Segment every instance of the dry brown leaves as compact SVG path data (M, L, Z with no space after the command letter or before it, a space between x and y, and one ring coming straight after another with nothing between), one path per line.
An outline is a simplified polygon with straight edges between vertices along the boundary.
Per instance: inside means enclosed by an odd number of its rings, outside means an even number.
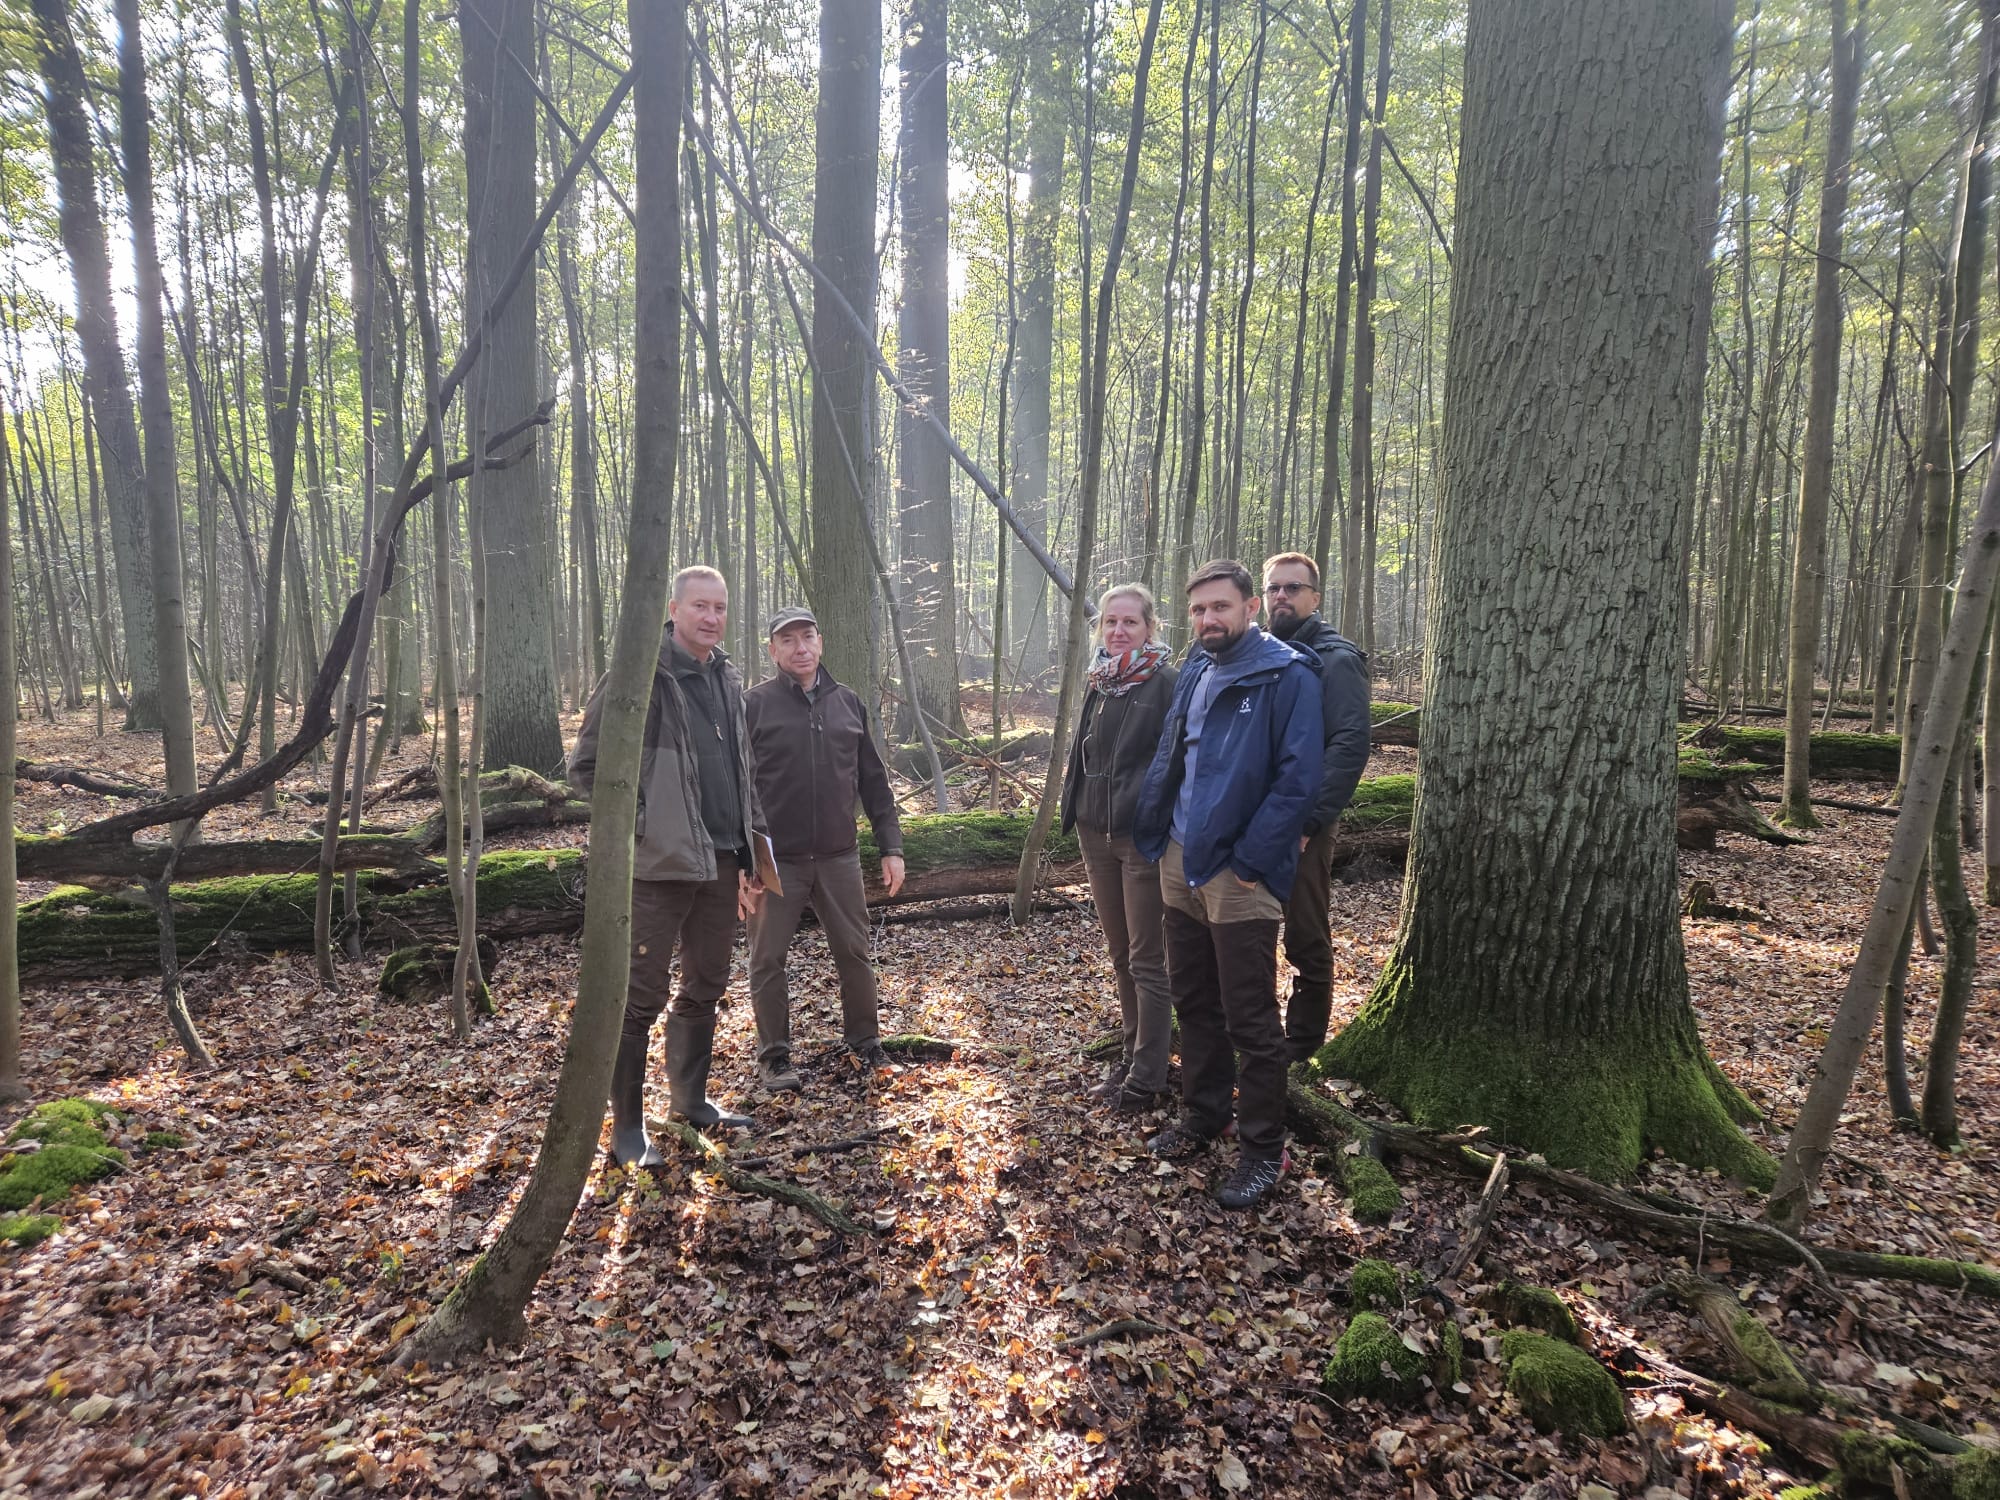
M33 1251L0 1251L0 1494L253 1496L363 1488L398 1494L928 1495L1509 1494L1596 1481L1633 1496L1655 1483L1689 1496L1767 1492L1791 1476L1784 1458L1686 1411L1670 1392L1638 1393L1636 1434L1605 1445L1538 1436L1504 1394L1468 1306L1468 1394L1433 1390L1403 1408L1331 1401L1316 1376L1343 1323L1346 1270L1363 1254L1418 1264L1449 1249L1478 1183L1399 1165L1407 1210L1382 1229L1355 1224L1325 1163L1302 1152L1268 1212L1230 1218L1205 1193L1227 1157L1164 1167L1142 1151L1148 1128L1087 1105L1079 1045L1116 1021L1100 939L1088 916L1058 915L1019 935L993 922L878 927L885 1028L966 1040L957 1058L869 1079L840 1050L837 982L816 933L801 938L793 982L805 1096L777 1102L751 1094L753 1036L740 966L718 1043L715 1091L753 1105L760 1131L731 1149L758 1155L893 1127L875 1146L763 1165L889 1228L866 1242L845 1241L791 1208L735 1195L686 1158L643 1180L598 1171L532 1311L527 1343L459 1370L394 1370L394 1349L492 1235L531 1168L563 1041L577 958L567 939L513 944L495 980L501 1015L458 1048L441 1013L376 1002L373 964L346 965L330 990L299 954L191 974L189 992L221 1067L191 1076L145 983L49 986L27 996L26 1049L37 1098L84 1092L127 1109L126 1143L159 1129L188 1137L65 1206L65 1232ZM1689 925L1689 957L1704 1028L1721 1063L1787 1124L1857 935L1888 822L1834 813L1825 836L1793 851L1737 844L1683 863L1760 921ZM1960 1432L1996 1420L1994 1309L1924 1288L1849 1283L1846 1311L1791 1273L1708 1263L1829 1385ZM1860 1091L1814 1234L1831 1241L2000 1260L1993 1136L1996 1014L1991 968L1983 969L1962 1072L1968 1147L1954 1158L1888 1131L1874 1078ZM1664 1305L1631 1308L1671 1259L1531 1185L1517 1185L1499 1216L1485 1267L1558 1288L1604 1347L1645 1340L1698 1367L1709 1356L1692 1323ZM1358 1007L1394 936L1394 882L1337 888L1337 1006ZM139 743L23 725L23 755L157 778ZM21 826L85 822L97 802L23 784ZM1660 1163L1648 1179L1731 1212L1755 1211L1740 1192ZM312 808L271 820L233 809L211 820L214 838L304 829ZM1127 1316L1170 1331L1065 1350L1059 1341ZM1911 1033L1926 1036L1934 965L1920 962Z

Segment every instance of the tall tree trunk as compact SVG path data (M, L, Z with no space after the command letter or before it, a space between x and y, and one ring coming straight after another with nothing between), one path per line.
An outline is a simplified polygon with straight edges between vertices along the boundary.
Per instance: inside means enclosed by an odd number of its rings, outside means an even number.
M1247 413L1247 334L1249 309L1255 288L1258 243L1256 173L1261 91L1269 18L1268 0L1258 0L1257 27L1252 54L1243 173L1243 231L1242 272L1237 301L1232 350L1230 397L1233 417L1226 456L1228 477L1223 498L1224 508L1221 552L1232 558L1239 553L1241 495L1245 460L1244 435Z
M1982 54L1962 172L1936 351L1928 373L1922 455L1923 522L1915 629L1904 722L1903 780L1910 774L1936 677L1946 609L1945 593L1955 546L1956 468L1978 362L1981 293L1987 273L1983 250L1992 178L1987 146L2000 90L1996 90L1996 68L2000 66L2000 6L1990 3L1982 6Z
M1069 602L1067 655L1062 676L1047 777L1037 813L1024 844L1011 910L1013 923L1024 924L1032 909L1032 894L1048 832L1052 826L1066 765L1066 739L1089 648L1087 581L1091 573L1104 443L1104 427L1110 359L1101 357L1092 363L1090 387L1086 391L1082 481L1078 509L1078 562ZM1133 95L1120 190L1107 243L1095 310L1095 348L1108 350L1115 289L1122 260L1140 162L1151 64L1163 0L1151 0L1133 75Z
M105 231L99 200L85 76L69 19L68 0L33 0L37 57L43 77L49 140L59 199L59 230L73 276L77 306L76 323L108 510L131 686L125 728L144 731L161 729L155 643L156 622L141 448L120 341Z
M949 341L948 53L946 0L907 0L900 61L901 116L899 201L902 243L899 372L910 388L942 417L950 416ZM914 411L898 405L896 501L901 543L901 598L906 609L916 678L900 719L906 739L915 738L914 714L920 710L952 733L965 731L959 700L958 612L951 495L952 462L942 442Z
M597 1150L629 975L631 878L641 740L666 607L671 551L669 498L674 488L679 422L680 225L678 127L686 61L683 0L631 5L635 124L637 326L635 332L633 489L626 564L592 807L591 868L577 1001L542 1145L530 1185L491 1249L477 1261L408 1346L410 1356L434 1361L475 1354L489 1341L511 1344L525 1335L525 1308L568 1228Z
M522 462L497 471L476 470L469 486L468 505L479 508L487 540L489 649L478 682L483 704L482 757L492 765L522 765L549 773L560 768L564 756L549 641L554 570L546 519L551 506L542 463ZM537 106L527 60L534 56L534 0L459 0L465 88L469 308L484 308L536 216ZM485 434L510 429L537 408L540 361L537 296L513 296L485 334L487 349L468 377L465 412L472 452L484 452Z
M1526 0L1469 12L1434 589L1420 750L1425 768L1397 944L1365 1009L1319 1056L1324 1071L1367 1082L1425 1123L1486 1123L1507 1140L1604 1179L1631 1174L1649 1148L1756 1179L1770 1164L1734 1125L1749 1105L1706 1057L1688 998L1675 854L1676 734L1685 605L1678 574L1694 503L1731 10L1728 0L1665 8L1645 0ZM1539 664L1524 690L1495 700L1495 676L1522 659ZM1548 319L1539 298L1551 283L1568 288L1568 315ZM1606 725L1606 733L1580 749L1571 725Z
M1220 14L1223 0L1208 0L1209 23L1206 84L1206 122L1201 172L1198 242L1198 283L1190 350L1192 390L1183 415L1181 478L1174 566L1164 584L1167 593L1178 591L1194 570L1193 545L1197 504L1201 489L1202 455L1207 419L1206 348L1214 265L1214 244L1212 206L1220 67Z
M1343 552L1342 632L1368 652L1374 651L1375 507L1373 432L1375 353L1374 305L1383 151L1382 115L1386 106L1390 66L1392 0L1380 0L1374 99L1363 198L1363 217L1354 305L1353 429L1350 440L1347 543Z
M1346 376L1351 302L1357 254L1355 179L1358 167L1366 66L1367 0L1355 0L1347 29L1346 68L1347 103L1341 184L1340 255L1327 390L1327 408L1322 430L1322 451L1318 519L1314 555L1323 579L1331 573L1333 530L1337 516L1340 520L1343 587L1349 543L1343 502L1339 458L1342 401ZM1345 612L1344 591L1340 611Z
M1832 0L1832 100L1816 245L1804 453L1793 564L1786 679L1786 748L1781 823L1804 829L1818 826L1811 808L1809 761L1813 690L1825 579L1828 512L1832 481L1842 330L1842 244L1862 61L1866 0L1858 0L1854 25L1849 28L1847 0ZM1839 691L1836 680L1828 685L1830 697Z
M1070 37L1054 18L1068 14L1065 6L1046 6L1048 34L1029 40L1036 55L1029 82L1027 132L1029 183L1022 235L1018 347L1012 401L1012 504L1024 523L1045 537L1049 534L1047 505L1054 363L1055 259L1064 181L1071 79ZM1044 572L1017 542L1010 559L1012 632L1020 645L1021 677L1027 682L1044 683L1052 664L1050 617L1052 602Z
M811 480L814 589L829 671L867 696L872 691L873 621L869 526L875 448L868 397L872 376L865 338L827 298L814 294L811 339L817 373L811 412ZM879 0L822 0L812 256L863 321L867 338L873 336L878 254L874 237L879 166L881 23Z
M13 830L18 701L13 572L7 492L13 482L12 467L0 452L0 828ZM8 836L0 853L0 1103L22 1103L29 1095L21 1081L18 904L14 839Z

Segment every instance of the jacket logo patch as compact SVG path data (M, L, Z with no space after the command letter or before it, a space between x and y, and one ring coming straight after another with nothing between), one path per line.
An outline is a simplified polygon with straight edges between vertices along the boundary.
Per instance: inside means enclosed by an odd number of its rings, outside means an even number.
M1238 714L1248 714L1252 712L1252 705L1250 699L1246 698L1239 703Z

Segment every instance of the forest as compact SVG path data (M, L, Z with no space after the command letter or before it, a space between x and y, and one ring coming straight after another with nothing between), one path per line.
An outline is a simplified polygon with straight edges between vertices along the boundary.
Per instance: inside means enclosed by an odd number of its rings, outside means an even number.
M2000 0L456 0L8 0L0 10L0 769L0 1324L0 1496L861 1495L2000 1498L2000 611L2000 345L1982 312L2000 288L1993 206ZM1183 677L1212 660L1183 588L1209 560L1284 556L1367 667L1368 758L1326 854L1331 1023L1282 1078L1283 1178L1245 1214L1210 1195L1219 1160L1172 1161L1115 1088L1133 1058L1126 953L1064 789L1103 689L1115 586L1140 586ZM880 1047L853 1046L849 965L820 900L789 950L793 1082L773 1089L754 944L739 941L714 1021L709 1089L755 1122L687 1114L674 1047L640 1035L639 1162L617 1146L620 1037L650 954L639 926L656 724L689 565L727 592L716 672L784 689L777 624L807 612L832 679L857 693L895 808L856 829ZM1176 1011L1174 1087L1192 1088L1192 1012ZM1308 969L1288 915L1274 983ZM1248 1062L1227 1136L1252 1134Z

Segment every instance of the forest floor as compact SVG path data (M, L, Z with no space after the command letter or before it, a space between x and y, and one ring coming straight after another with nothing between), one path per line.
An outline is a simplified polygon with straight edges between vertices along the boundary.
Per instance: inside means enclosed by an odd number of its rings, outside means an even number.
M62 1205L62 1232L32 1249L0 1248L0 1495L552 1494L789 1495L1570 1495L1589 1482L1629 1496L1767 1494L1812 1472L1656 1387L1630 1395L1636 1430L1606 1443L1539 1435L1501 1385L1471 1284L1510 1276L1558 1290L1600 1351L1642 1344L1692 1368L1720 1369L1714 1345L1670 1302L1636 1300L1683 1260L1528 1182L1508 1194L1465 1298L1469 1392L1431 1389L1398 1406L1326 1396L1318 1374L1344 1323L1348 1270L1365 1255L1419 1268L1442 1257L1479 1182L1399 1161L1405 1207L1385 1226L1357 1224L1326 1161L1302 1146L1267 1209L1232 1218L1207 1196L1226 1158L1160 1165L1142 1147L1159 1120L1118 1118L1083 1099L1097 1072L1078 1052L1117 1018L1100 937L1086 908L1013 931L997 922L877 924L884 1029L957 1039L956 1055L879 1078L857 1074L838 1046L838 998L823 943L809 930L793 953L802 1098L775 1102L752 1092L752 1031L739 954L711 1087L754 1108L758 1133L728 1145L740 1157L880 1135L857 1149L779 1156L764 1169L839 1202L880 1233L844 1239L792 1208L736 1194L669 1142L666 1169L634 1178L599 1168L531 1312L528 1341L459 1369L393 1368L394 1350L494 1233L531 1167L560 1058L578 965L574 938L510 943L493 977L499 1014L458 1045L441 1010L377 1000L377 957L320 986L309 953L280 954L194 970L187 988L218 1067L189 1071L147 981L30 984L25 999L26 1076L38 1100L83 1094L125 1112L115 1142L135 1149L149 1131L182 1136ZM1686 924L1695 1002L1714 1057L1772 1116L1757 1138L1778 1149L1836 1003L1892 824L1885 818L1833 812L1812 844L1783 850L1737 840L1681 863L1751 917ZM1990 1439L2000 1422L2000 1305L1911 1285L1844 1280L1845 1308L1799 1273L1710 1257L1703 1263L1823 1381L1873 1408ZM1960 1074L1966 1147L1953 1156L1891 1131L1871 1056L1810 1232L1817 1242L2000 1262L2000 917L1982 911L1984 954ZM1337 1017L1360 1005L1393 940L1397 881L1336 885ZM22 723L21 755L159 780L158 765L80 715L56 727ZM19 826L33 832L102 815L100 799L22 783ZM1754 1215L1754 1195L1661 1161L1642 1180L1731 1214ZM225 809L207 825L212 839L303 828L311 808L271 819ZM1067 1348L1062 1341L1123 1317L1169 1330ZM1927 1038L1935 964L1916 962L1910 1036ZM1388 751L1376 770L1409 770L1410 752ZM578 843L568 828L527 841Z

